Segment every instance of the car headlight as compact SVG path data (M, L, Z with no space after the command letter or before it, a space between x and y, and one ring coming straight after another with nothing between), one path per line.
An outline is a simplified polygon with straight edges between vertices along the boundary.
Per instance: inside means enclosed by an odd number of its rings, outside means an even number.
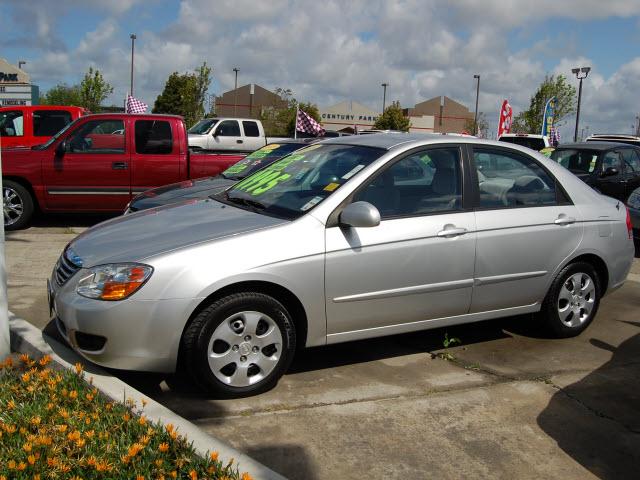
M153 268L149 266L140 264L109 264L95 267L88 269L84 277L80 279L76 290L78 294L88 298L112 301L125 299L131 295L136 291L146 282L153 272Z
M633 192L631 195L628 199L627 203L629 207L636 209L640 209L640 193Z

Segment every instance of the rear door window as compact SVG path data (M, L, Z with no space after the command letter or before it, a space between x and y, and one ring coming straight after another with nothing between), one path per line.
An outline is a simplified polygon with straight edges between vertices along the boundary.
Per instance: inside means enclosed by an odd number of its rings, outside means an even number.
M20 110L8 111L0 112L0 135L8 137L18 137L24 135L23 124L23 112Z
M243 125L245 136L250 137L259 137L259 129L257 123L252 121L243 121L242 123Z
M141 154L168 154L172 153L173 145L171 126L168 121L148 120L138 120L135 124L136 153Z
M624 162L628 173L633 173L637 174L640 173L640 158L637 152L632 149L623 149L621 151Z
M239 123L235 120L226 120L221 122L216 131L217 136L228 136L237 137L241 136L240 131Z
M72 121L72 117L70 112L62 110L35 110L33 114L33 128L34 136L44 136L49 137L54 135Z

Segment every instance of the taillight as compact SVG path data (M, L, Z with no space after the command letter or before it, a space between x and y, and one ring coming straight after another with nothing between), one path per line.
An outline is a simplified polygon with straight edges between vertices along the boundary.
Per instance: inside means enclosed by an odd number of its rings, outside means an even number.
M629 208L625 206L626 208L626 223L628 231L628 235L629 239L633 240L633 227L630 214Z

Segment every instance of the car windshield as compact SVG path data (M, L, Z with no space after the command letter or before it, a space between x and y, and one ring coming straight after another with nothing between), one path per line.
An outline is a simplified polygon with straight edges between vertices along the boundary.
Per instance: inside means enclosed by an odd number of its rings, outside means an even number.
M61 136L71 128L81 119L81 117L68 124L47 141L46 143L38 145L33 146L31 150L43 150L47 148L51 145Z
M188 130L188 133L195 134L204 134L208 133L211 129L218 121L218 119L203 119L198 122Z
M500 137L499 141L515 144L527 147L534 150L538 151L542 149L546 146L543 139L539 138L523 136L511 137Z
M299 143L285 143L281 144L269 144L253 152L237 163L225 170L222 174L225 178L236 180L240 180L261 169L290 153L305 146L305 144Z
M569 170L576 173L591 173L595 170L598 156L598 151L593 150L573 149L557 149L551 153L550 158L563 166Z
M288 219L296 219L316 206L347 182L351 178L386 152L386 150L369 147L346 145L316 144L294 152L248 177L224 192L214 197L220 201L265 214Z

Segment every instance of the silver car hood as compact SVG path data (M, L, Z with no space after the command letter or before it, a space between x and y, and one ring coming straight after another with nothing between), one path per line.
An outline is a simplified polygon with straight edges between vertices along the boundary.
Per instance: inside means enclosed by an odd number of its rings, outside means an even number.
M103 222L87 230L71 242L70 246L80 258L84 267L89 267L101 264L121 262L140 262L149 257L188 246L229 236L283 224L286 220L276 218L251 212L210 199L206 199L175 204L142 211Z

